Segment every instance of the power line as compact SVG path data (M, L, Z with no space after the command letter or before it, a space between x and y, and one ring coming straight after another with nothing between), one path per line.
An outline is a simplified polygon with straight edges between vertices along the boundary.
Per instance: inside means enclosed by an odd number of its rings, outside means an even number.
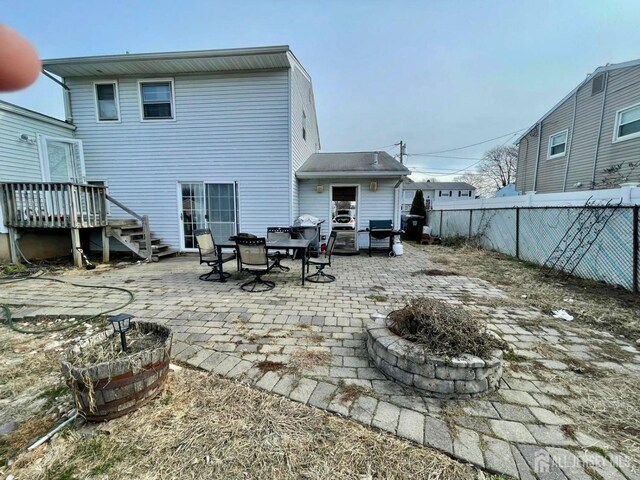
M482 160L482 158L474 157L467 157L453 156L441 155L411 154L406 154L407 156L422 157L428 157L450 159L472 160Z
M431 152L421 153L416 153L412 155L432 155L441 153L445 153L464 149L479 145L500 139L509 136L511 137L516 134L526 129L520 129L513 132L507 133L494 138L489 139L479 142L467 145L460 147L453 148L445 150Z

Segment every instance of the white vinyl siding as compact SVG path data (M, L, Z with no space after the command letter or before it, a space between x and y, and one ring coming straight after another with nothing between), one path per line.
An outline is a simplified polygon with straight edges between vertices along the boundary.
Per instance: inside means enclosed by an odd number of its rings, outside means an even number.
M21 114L19 109L8 106L6 110L0 104L0 182L38 182L43 181L40 154L40 145L39 138L43 135L59 138L73 138L74 133L72 128L61 123L59 125ZM6 232L2 218L2 210L0 207L0 232ZM22 135L26 135L26 139L21 139Z
M74 120L78 128L76 136L84 141L85 161L87 177L108 180L110 194L138 213L149 215L151 230L166 243L176 248L180 245L178 182L238 183L239 226L241 231L265 235L267 226L289 225L291 207L289 165L289 90L287 69L261 72L174 76L175 122L154 121L140 122L139 88L138 81L147 81L141 78L119 78L121 122L116 124L96 124L93 104L92 79L66 79L71 91ZM114 208L113 217L126 217Z
M298 198L298 181L295 177L295 173L313 153L318 153L320 146L312 86L310 80L295 63L290 71L291 93L291 117L290 121L291 129L291 165L292 175L291 180L292 184L291 189L292 195L291 212L292 220L303 214L308 213L299 207ZM303 138L303 127L305 134Z
M359 185L359 195L357 207L357 223L356 230L368 228L370 220L394 220L395 186L400 178L386 179L381 178L373 179L324 178L311 180L312 179L299 180L300 208L301 213L313 215L326 221L322 224L322 235L329 235L331 223L331 209L330 204L331 186L348 185ZM370 190L370 181L377 181L378 187L375 192ZM318 193L316 187L323 184L323 193Z

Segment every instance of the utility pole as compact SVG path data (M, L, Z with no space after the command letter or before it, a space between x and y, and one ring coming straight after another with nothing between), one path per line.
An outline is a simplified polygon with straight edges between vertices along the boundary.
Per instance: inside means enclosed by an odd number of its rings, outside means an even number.
M400 146L400 155L399 153L400 159L400 163L403 164L405 164L404 163L403 159L405 154L406 144L402 141L401 140L399 144Z

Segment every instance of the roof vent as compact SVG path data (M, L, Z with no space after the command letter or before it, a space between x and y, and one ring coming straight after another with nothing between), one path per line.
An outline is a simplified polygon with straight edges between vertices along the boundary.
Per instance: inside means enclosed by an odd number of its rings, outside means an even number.
M378 165L378 153L376 150L374 153L374 158L373 163L374 165Z
M602 73L594 77L592 81L592 90L591 94L592 96L601 92L604 90L604 85L605 75L606 74Z

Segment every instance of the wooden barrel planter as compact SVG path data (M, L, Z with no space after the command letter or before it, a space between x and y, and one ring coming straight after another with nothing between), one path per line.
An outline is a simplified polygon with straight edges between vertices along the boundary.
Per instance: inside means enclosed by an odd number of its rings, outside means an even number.
M105 421L122 416L143 406L159 394L163 386L169 369L172 334L170 329L155 323L142 321L131 322L132 329L138 329L144 333L155 332L160 340L156 347L127 355L115 360L81 367L70 363L72 352L63 353L61 357L62 372L75 400L78 411L89 421ZM86 349L98 342L105 342L114 332L105 332L94 337L76 348Z

